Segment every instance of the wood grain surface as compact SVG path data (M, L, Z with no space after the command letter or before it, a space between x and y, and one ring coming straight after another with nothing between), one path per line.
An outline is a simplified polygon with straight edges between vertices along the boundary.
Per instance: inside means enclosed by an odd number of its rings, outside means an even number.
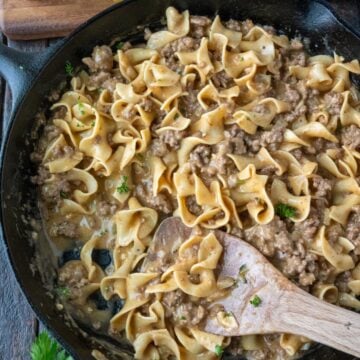
M115 0L3 0L3 5L0 9L0 25L4 34L9 38L14 40L19 39L23 40L32 39L52 38L66 35L85 21L106 8L114 4Z
M17 283L8 260L2 239L0 239L0 351L0 360L30 360L29 351L31 344L40 330L44 329L43 325L39 323L36 317L23 295ZM91 4L104 3L104 0L60 0L56 1L48 0L3 0L6 7L12 6L14 9L18 3L38 4L38 8L48 7L55 2L64 6L69 6L75 3L87 4L83 6L80 12L88 14L87 7ZM347 19L354 26L359 26L360 10L360 1L356 0L331 0L331 2L337 9L339 14ZM0 142L3 138L4 133L7 128L10 115L11 103L11 98L10 91L0 77ZM34 51L43 49L56 40L45 39L40 41L13 41L9 40L0 34L0 41L8 44L8 46L20 49L24 51ZM61 33L60 28L50 34L46 34L38 29L27 28L23 27L18 22L18 28L19 32L14 38L33 38L37 36L49 38ZM329 360L339 360L334 358L329 348ZM39 22L44 21L38 17L40 12L35 12ZM65 14L58 13L58 17L66 17ZM0 16L4 14L4 7ZM83 20L76 20L80 22ZM67 31L71 30L69 27Z

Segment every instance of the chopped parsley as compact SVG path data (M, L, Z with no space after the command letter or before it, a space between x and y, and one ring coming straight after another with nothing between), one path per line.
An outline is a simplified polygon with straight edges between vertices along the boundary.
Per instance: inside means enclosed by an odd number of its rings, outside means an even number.
M238 181L238 185L242 185L246 183L246 180L242 179L239 179Z
M106 230L102 230L100 233L100 236L103 236L109 231L105 229Z
M234 315L230 312L225 312L224 317L227 318L225 317L230 317Z
M84 104L80 101L80 97L77 102L81 115L85 115L84 106Z
M117 43L115 47L116 47L117 50L121 50L124 45L124 42L121 42L121 41Z
M139 153L138 153L135 155L138 160L142 162L144 161L144 155Z
M66 199L68 196L69 195L65 192L61 190L60 193L60 197L64 199Z
M35 340L31 347L30 352L31 360L73 360L73 358L66 353L61 347L61 346L54 341L46 332L42 331Z
M262 302L261 298L257 295L256 295L250 300L250 304L254 306L254 307L258 307Z
M180 320L186 320L186 318L183 314L180 318Z
M94 127L95 127L95 121L96 120L92 121L91 126Z
M55 290L58 296L64 299L67 299L70 295L70 289L67 287L57 287Z
M220 345L216 345L215 347L215 351L214 351L217 356L220 357L221 357L224 351L223 347Z
M70 61L66 61L65 66L65 71L67 75L72 76L74 73L74 68L72 64L71 65Z
M277 203L279 204L275 205L275 212L279 217L284 218L290 218L295 216L296 214L296 209L286 204L281 203Z
M127 193L129 192L129 188L127 184L128 177L126 176L122 176L122 181L118 187L116 188L118 189L116 189L119 194Z

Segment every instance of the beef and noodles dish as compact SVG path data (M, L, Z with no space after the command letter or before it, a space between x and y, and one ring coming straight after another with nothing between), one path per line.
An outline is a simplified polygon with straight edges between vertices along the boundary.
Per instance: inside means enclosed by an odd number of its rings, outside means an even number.
M338 54L309 56L299 38L289 40L269 26L257 26L251 21L211 19L168 8L166 12L167 28L157 32L146 29L144 43L132 46L130 42L96 46L90 56L83 59L84 69L73 74L69 88L52 96L53 104L44 123L44 130L32 158L38 165L38 174L31 179L39 188L39 201L45 229L59 264L55 290L57 307L68 312L77 320L87 322L94 331L119 339L125 338L133 345L136 359L216 359L227 353L253 359L290 359L298 357L311 346L309 339L288 334L256 335L228 338L204 332L202 326L206 317L215 316L221 326L237 326L231 314L216 304L218 299L246 280L246 264L239 268L239 279L218 279L216 269L223 250L211 229L220 229L243 239L259 250L278 269L298 286L325 301L354 310L360 310L360 164L360 97L349 76L360 73L359 62L346 60ZM169 216L178 216L185 225L194 229L191 237L183 242L172 259L166 259L163 253L157 254L163 273L142 272L140 268L159 222ZM249 305L255 308L264 305L257 295Z

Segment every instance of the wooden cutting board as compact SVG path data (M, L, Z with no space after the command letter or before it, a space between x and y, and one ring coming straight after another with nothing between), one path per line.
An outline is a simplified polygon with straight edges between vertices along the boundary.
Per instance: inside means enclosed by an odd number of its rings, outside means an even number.
M0 27L4 34L9 38L15 40L22 40L48 38L63 36L69 33L86 20L108 7L119 1L109 0L0 0Z

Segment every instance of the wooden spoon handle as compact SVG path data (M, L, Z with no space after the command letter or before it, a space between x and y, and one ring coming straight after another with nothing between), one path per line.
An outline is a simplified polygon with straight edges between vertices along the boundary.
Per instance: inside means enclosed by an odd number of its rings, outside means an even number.
M293 292L286 292L281 296L274 320L274 325L282 332L301 335L309 338L313 340L358 357L360 357L360 315L356 313L330 304L324 301L322 301L299 289Z

